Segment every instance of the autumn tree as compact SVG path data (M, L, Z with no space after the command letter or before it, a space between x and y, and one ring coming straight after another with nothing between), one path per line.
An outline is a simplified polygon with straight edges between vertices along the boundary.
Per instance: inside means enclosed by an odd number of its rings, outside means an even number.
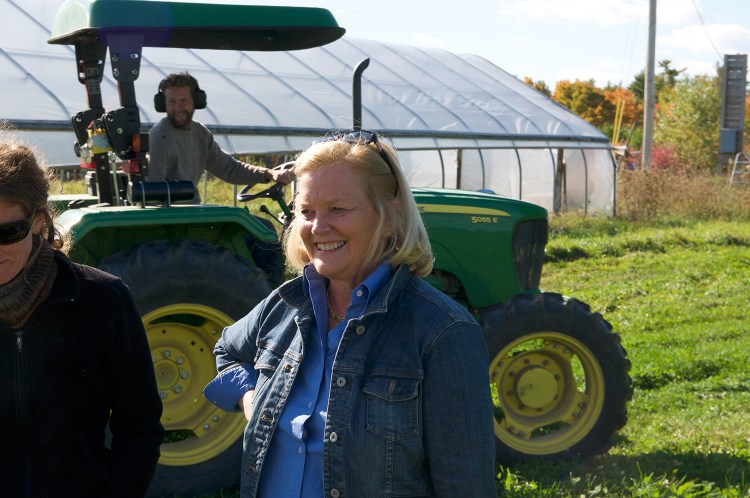
M656 156L660 152L669 152L669 160L660 161L665 165L673 163L697 170L712 171L717 165L721 106L721 75L692 77L682 76L684 69L672 69L670 60L661 60L659 66L661 71L656 79L657 103L655 107L654 148ZM551 98L590 123L611 139L614 145L622 144L632 136L627 145L631 148L639 148L642 137L640 125L643 119L643 76L642 72L628 88L608 84L604 89L596 87L593 80L558 81ZM545 93L546 85L526 77L523 82ZM750 117L750 96L746 101L746 115ZM746 120L746 137L750 136L750 121Z
M718 150L721 104L721 91L719 79L715 77L699 76L680 80L673 88L662 92L660 105L655 112L654 144L672 147L681 162L693 168L708 171L715 169L718 159Z
M626 88L611 85L604 89L604 95L606 100L615 106L616 112L615 117L608 127L606 126L600 129L611 138L612 143L616 145L624 142L628 140L632 128L634 124L641 123L643 119L643 108L642 104L637 103L634 94ZM617 132L617 137L612 135Z
M557 82L552 98L599 129L612 124L614 120L616 108L614 104L606 99L604 91L596 86L593 80L571 82L567 80Z
M539 91L549 97L551 96L551 92L549 88L545 82L541 80L535 81L531 77L527 76L523 78L523 82L538 91Z

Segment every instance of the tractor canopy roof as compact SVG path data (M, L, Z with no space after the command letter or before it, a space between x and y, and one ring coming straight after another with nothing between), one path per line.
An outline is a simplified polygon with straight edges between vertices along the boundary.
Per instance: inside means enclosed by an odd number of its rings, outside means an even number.
M148 0L67 0L58 11L48 43L72 45L83 38L95 36L103 43L110 45L109 37L143 38L141 46L210 49L270 51L305 49L326 44L339 38L345 33L328 10L319 8L176 2Z

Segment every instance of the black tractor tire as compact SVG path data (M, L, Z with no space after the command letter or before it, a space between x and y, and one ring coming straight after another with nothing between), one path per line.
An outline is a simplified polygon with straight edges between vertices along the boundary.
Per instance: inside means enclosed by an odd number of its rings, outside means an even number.
M210 404L202 395L203 388L216 375L213 348L224 328L245 315L271 291L266 275L226 249L217 249L205 242L189 240L174 242L160 240L146 243L124 253L117 253L99 262L98 267L122 278L132 291L143 320L152 354L159 392L164 406L162 421L167 433L157 471L149 491L150 497L184 495L190 495L232 487L239 482L242 453L242 436L246 421L241 413L227 413Z
M632 397L632 382L629 374L630 362L617 334L613 333L611 325L599 314L594 312L583 302L554 293L544 293L537 295L517 295L506 303L485 310L480 319L487 344L490 361L489 371L495 405L496 462L506 466L533 460L585 459L610 449L615 433L627 422L627 403Z

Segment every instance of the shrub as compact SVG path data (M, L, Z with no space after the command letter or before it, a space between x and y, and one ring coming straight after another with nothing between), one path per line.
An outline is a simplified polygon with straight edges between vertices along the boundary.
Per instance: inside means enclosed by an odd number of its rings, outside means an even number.
M668 145L652 146L651 167L655 170L661 170L670 169L674 170L683 169L684 167L679 158L673 146Z
M703 171L681 167L665 159L664 165L672 165L649 170L619 170L617 181L617 217L629 220L643 220L657 218L683 218L695 220L720 219L729 220L750 219L750 188L746 185L738 185L729 190L728 178Z

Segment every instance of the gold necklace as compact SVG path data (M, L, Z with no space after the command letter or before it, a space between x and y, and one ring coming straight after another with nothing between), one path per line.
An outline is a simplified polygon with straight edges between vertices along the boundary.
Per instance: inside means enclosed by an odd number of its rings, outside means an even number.
M345 318L335 313L337 312L335 312L332 308L332 307L330 303L330 296L329 289L326 290L327 300L327 306L329 314L334 320L338 322L342 322Z

